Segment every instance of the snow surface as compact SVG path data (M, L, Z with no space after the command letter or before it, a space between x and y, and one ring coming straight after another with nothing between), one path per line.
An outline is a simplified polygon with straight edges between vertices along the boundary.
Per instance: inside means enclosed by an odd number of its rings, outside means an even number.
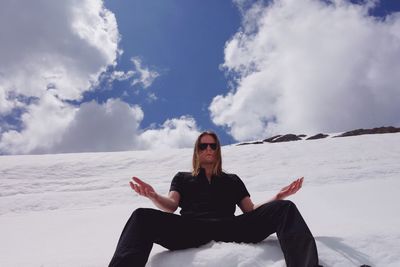
M168 150L46 155L0 156L0 266L107 266L113 254L118 239L124 225L133 210L138 207L153 207L151 202L134 194L128 185L131 176L135 175L152 184L158 192L168 192L171 179L178 170L190 170L192 149L172 149ZM289 198L298 206L316 239L322 266L359 266L364 263L373 266L400 266L400 204L396 193L400 188L400 134L382 134L281 143L223 147L224 170L240 175L256 203L267 200L281 188L299 176L306 177L301 191ZM242 266L285 266L284 259L275 235L258 244L210 243L198 248L170 252L158 245L154 246L147 266L156 267L197 266Z

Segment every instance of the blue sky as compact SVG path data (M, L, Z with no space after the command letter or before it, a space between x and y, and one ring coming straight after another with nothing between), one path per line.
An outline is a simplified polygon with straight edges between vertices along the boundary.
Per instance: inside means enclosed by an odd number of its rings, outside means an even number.
M76 3L56 4L49 0L34 4L21 0L2 1L0 15L0 33L4 38L0 45L0 140L0 154L24 154L111 151L176 147L191 147L196 136L202 130L213 129L220 135L223 144L265 138L275 134L333 132L387 125L400 126L399 111L400 91L399 87L400 53L400 2L391 0L371 1L284 0L268 1L229 0L213 1L158 1L86 0Z
M152 66L160 75L148 90L156 94L158 98L156 102L149 103L146 99L146 94L136 95L132 93L123 99L130 103L140 103L145 113L141 126L146 127L154 123L161 123L170 118L188 115L194 116L203 129L213 129L217 131L225 143L232 142L232 138L212 123L208 110L208 106L215 95L226 93L228 81L219 66L224 62L224 45L235 33L240 26L240 12L232 1L106 1L105 4L116 16L121 36L120 46L124 52L118 63L118 69L126 71L132 68L131 57L140 57L145 65ZM129 86L129 82L114 82L113 89L117 94ZM102 97L101 92L90 97ZM106 92L105 98L110 97Z

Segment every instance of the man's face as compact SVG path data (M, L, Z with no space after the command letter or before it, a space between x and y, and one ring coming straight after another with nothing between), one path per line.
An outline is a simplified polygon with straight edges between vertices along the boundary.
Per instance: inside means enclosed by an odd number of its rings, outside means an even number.
M200 164L201 166L210 164L214 164L214 163L216 159L216 151L211 148L210 145L208 145L205 150L198 149L198 152ZM210 135L203 135L200 140L200 144L212 144L216 144L216 140Z

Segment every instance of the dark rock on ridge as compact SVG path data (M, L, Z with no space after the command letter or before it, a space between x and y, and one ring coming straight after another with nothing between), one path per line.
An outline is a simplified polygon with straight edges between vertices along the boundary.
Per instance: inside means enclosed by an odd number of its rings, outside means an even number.
M400 128L398 128L391 126L386 127L381 127L370 129L358 129L346 132L342 134L333 137L342 137L362 135L369 134L395 133L400 132ZM303 140L301 139L307 135L302 134L298 135L292 134L287 134L285 135L278 135L262 140L264 141L259 141L240 143L236 145L262 144L263 142L271 143L292 141ZM311 140L325 138L330 136L326 134L320 133L305 139L306 140Z
M252 142L246 142L237 144L237 146L242 145L258 144L263 144L263 141L256 141Z
M295 141L302 140L301 138L294 134L287 134L282 136L275 138L277 139L273 139L272 143L280 142Z
M381 127L370 129L358 129L346 132L337 136L333 136L336 137L342 137L353 136L369 134L376 134L391 133L395 133L400 132L400 128L392 127L394 126L391 126L387 127Z
M329 136L329 135L321 133L318 134L313 136L312 136L308 138L305 139L307 140L312 140L325 138Z
M276 135L274 136L263 140L263 142L270 142L270 143L274 142L275 139L280 137L283 135Z

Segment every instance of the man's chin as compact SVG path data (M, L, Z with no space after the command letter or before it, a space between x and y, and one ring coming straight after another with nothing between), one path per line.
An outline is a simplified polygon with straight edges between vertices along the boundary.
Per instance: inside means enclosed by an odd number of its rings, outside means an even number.
M210 160L212 159L208 160L207 159L205 160L202 162L201 161L201 165L214 165L215 162L214 159Z

